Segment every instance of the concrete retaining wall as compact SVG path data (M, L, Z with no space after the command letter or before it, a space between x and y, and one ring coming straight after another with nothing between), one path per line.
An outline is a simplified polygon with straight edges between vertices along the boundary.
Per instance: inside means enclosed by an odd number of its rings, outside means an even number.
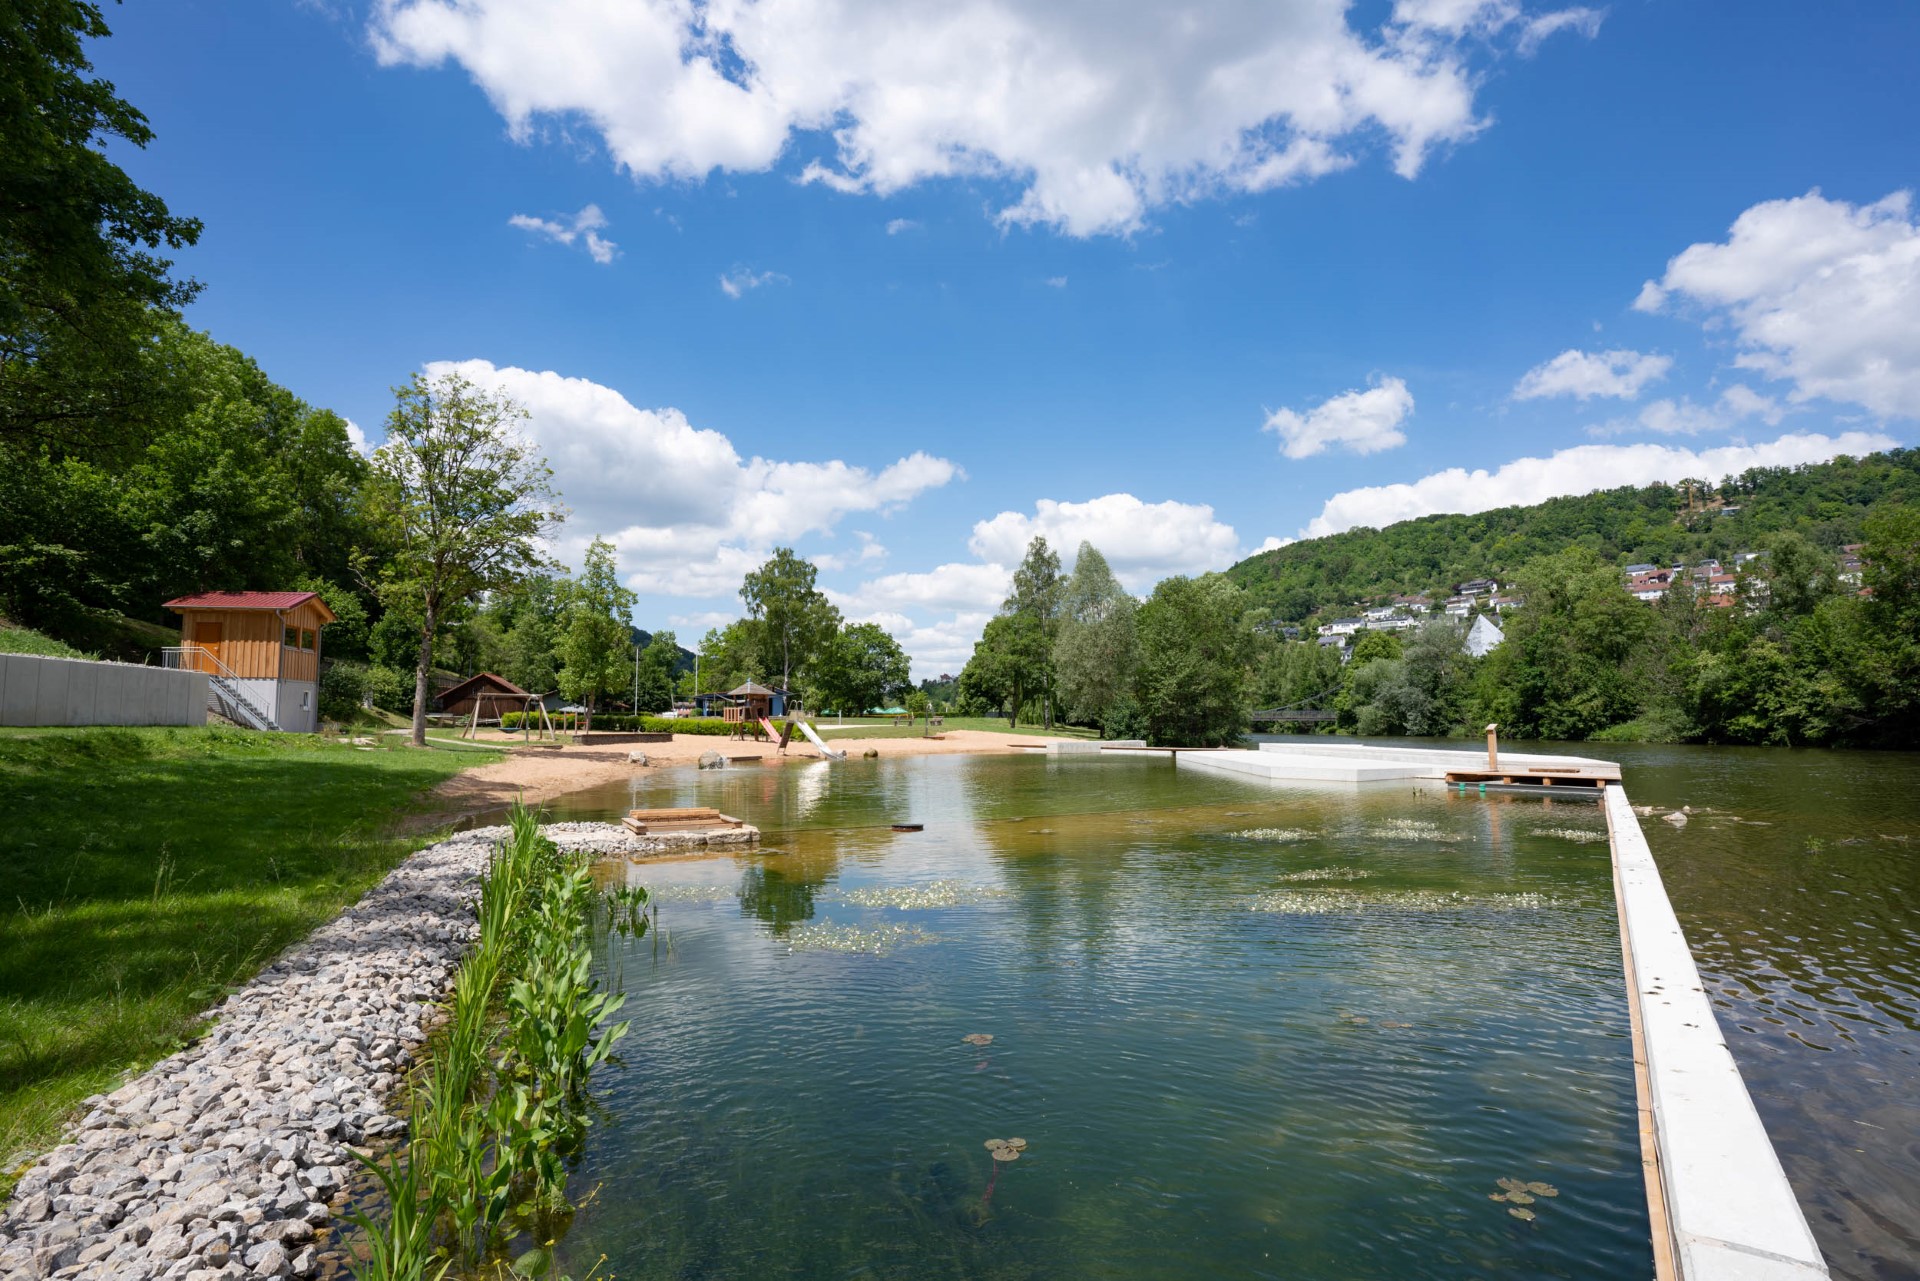
M209 678L203 673L86 660L0 653L0 726L205 725L207 716Z

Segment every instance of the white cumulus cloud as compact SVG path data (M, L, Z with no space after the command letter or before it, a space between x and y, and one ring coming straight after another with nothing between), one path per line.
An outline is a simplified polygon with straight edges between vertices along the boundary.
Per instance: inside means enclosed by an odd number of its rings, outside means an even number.
M1368 389L1346 391L1303 413L1286 408L1271 412L1262 427L1280 436L1282 454L1297 459L1318 455L1333 446L1364 456L1405 444L1406 437L1399 427L1414 410L1414 400L1404 381L1395 377L1377 378Z
M1634 399L1646 385L1664 377L1673 364L1671 357L1625 350L1590 352L1570 349L1525 373L1514 389L1513 399L1523 400L1572 395L1583 402L1594 397Z
M1528 19L1520 4L1402 3L1379 28L1355 28L1348 0L1227 0L1201 11L1161 4L1064 5L1044 0L624 0L376 0L369 25L373 48L385 65L461 66L523 140L548 121L598 134L617 166L643 180L700 179L715 171L765 172L798 150L800 135L828 143L829 158L808 163L799 176L844 191L886 195L933 178L970 177L1009 182L1018 193L997 215L1004 224L1052 224L1074 235L1133 231L1156 206L1219 192L1253 192L1323 176L1383 146L1396 173L1411 179L1436 149L1468 140L1487 125L1474 100L1485 67L1506 50L1582 24L1551 13Z
M1862 406L1878 416L1920 418L1920 227L1913 221L1910 195L1903 190L1867 206L1827 199L1816 190L1802 197L1758 203L1738 216L1725 242L1696 243L1670 260L1660 281L1647 281L1633 305L1641 311L1658 311L1684 304L1702 312L1709 323L1731 328L1739 347L1736 365L1792 384L1789 399L1800 403L1817 397Z
M356 423L349 419L345 419L345 428L350 447L356 452L363 456L371 456L373 448L364 430Z
M1760 466L1790 466L1824 461L1840 454L1861 455L1895 447L1896 441L1877 433L1847 432L1834 437L1814 433L1785 435L1771 442L1694 450L1664 444L1580 445L1547 456L1516 459L1494 470L1451 468L1412 482L1359 488L1333 495L1302 533L1315 538L1360 526L1377 527L1436 513L1471 513L1629 485L1639 486L1691 477L1714 480Z
M612 388L583 379L469 360L429 364L427 375L455 372L481 387L505 394L529 412L524 433L546 458L572 514L557 550L571 563L591 536L607 536L615 543L626 582L643 593L682 596L730 596L775 545L793 543L810 534L829 534L850 513L888 511L962 475L955 463L917 451L876 471L843 461L799 462L741 457L722 433L693 427L677 408L641 409Z
M889 220L884 228L889 236L895 236L919 229L921 224L915 220L901 217Z
M983 560L1010 566L1019 563L1033 537L1044 536L1068 569L1081 541L1091 542L1107 558L1116 576L1132 590L1142 590L1171 574L1196 574L1224 568L1239 558L1240 541L1232 526L1216 520L1211 506L1170 501L1147 503L1129 493L1115 493L1079 503L1039 499L1032 514L1005 511L975 524L968 547Z
M557 243L569 246L580 240L594 261L603 265L611 263L618 254L618 246L598 233L610 224L597 205L589 203L574 215L551 219L516 213L508 221L511 226L543 236Z

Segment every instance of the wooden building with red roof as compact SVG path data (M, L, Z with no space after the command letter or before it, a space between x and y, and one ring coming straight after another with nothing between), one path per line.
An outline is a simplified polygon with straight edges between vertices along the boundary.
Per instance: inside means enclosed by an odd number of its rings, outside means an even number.
M315 592L200 592L168 601L165 607L181 615L181 640L178 665L207 673L212 679L212 696L218 703L223 697L234 706L219 708L229 718L260 728L312 733L319 728L318 687L322 629L337 616Z

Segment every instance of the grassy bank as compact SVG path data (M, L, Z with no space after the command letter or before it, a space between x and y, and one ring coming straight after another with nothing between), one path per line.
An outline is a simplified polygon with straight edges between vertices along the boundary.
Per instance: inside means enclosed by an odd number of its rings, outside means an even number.
M7 822L0 826L0 863L9 874L0 908L0 1194L26 1156L50 1142L77 1101L183 1045L206 1006L367 889L420 839L395 837L389 829L425 789L492 752L357 748L312 736L255 734L229 729L100 729L0 731L0 794L7 796Z

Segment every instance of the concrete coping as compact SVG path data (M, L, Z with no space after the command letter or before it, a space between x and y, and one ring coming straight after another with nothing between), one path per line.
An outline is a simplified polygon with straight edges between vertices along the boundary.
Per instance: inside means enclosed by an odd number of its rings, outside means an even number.
M1644 834L1622 787L1609 784L1604 794L1639 1057L1645 1061L1639 1080L1643 1121L1649 1113L1654 1147L1648 1170L1649 1198L1656 1235L1656 1260L1668 1264L1658 1274L1694 1281L1803 1281L1829 1276L1827 1267L1723 1036Z

